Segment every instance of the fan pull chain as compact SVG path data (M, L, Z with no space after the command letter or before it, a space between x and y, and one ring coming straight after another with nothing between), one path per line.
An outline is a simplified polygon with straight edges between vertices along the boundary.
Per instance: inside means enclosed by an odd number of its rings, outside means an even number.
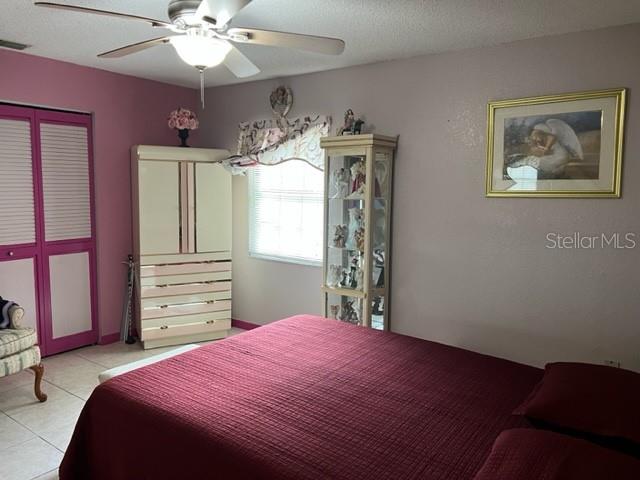
M204 87L205 89L204 80L204 68L200 68L199 70L200 74L200 95L201 103L203 110L205 107L205 94Z

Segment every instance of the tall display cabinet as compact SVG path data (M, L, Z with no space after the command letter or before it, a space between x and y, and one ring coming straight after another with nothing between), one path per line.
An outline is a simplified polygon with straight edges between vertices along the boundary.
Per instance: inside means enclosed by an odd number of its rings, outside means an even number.
M210 340L226 336L231 327L231 175L218 163L230 154L224 150L140 145L132 147L132 171L134 254L136 269L136 309L137 331L145 348Z
M328 137L320 141L325 153L325 172L323 290L325 316L346 322L381 330L389 330L389 311L391 215L394 154L397 142L396 138L374 134Z

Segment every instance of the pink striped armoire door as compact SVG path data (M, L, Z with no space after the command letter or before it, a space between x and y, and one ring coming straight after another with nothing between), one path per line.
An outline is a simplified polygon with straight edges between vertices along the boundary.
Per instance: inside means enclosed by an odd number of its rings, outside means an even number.
M0 105L0 137L5 147L0 154L0 237L0 295L16 301L26 308L26 323L37 328L40 346L45 356L97 342L97 333L95 255L95 233L93 195L92 134L90 115Z

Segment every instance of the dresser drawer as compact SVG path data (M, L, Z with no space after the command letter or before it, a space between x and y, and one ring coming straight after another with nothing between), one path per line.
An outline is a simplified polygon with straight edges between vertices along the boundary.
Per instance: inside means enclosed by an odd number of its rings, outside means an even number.
M170 325L147 328L143 327L141 337L141 341L156 340L166 338L212 332L227 330L231 328L231 319L224 319L222 320L210 320L209 323L203 322L188 323L180 325Z
M143 287L167 285L184 285L188 284L218 281L225 280L231 280L231 271L224 271L222 272L211 272L187 274L169 275L146 277L140 278L140 285Z
M226 300L231 300L231 290L227 291L219 292L203 293L188 295L165 296L150 298L143 298L141 301L142 309L166 306L187 304L201 302L206 302Z
M232 256L230 251L220 251L218 252L196 253L168 254L144 255L140 256L140 265L146 265L171 264L179 263L198 262L231 260Z
M179 275L196 273L217 272L230 271L232 267L231 261L224 261L222 262L188 263L181 264L161 265L156 265L142 266L140 269L140 275L142 278L167 275Z
M163 317L146 319L141 321L142 329L153 328L167 326L175 326L196 323L204 323L213 321L230 320L231 318L231 309L198 314L167 317Z
M161 297L189 295L203 294L213 292L220 292L231 291L231 281L216 281L218 282L200 283L180 285L152 286L148 286L142 287L140 291L142 299Z
M231 300L223 300L210 303L201 303L178 305L171 305L164 308L160 307L144 308L141 313L142 320L154 318L160 318L207 313L227 310L231 310Z

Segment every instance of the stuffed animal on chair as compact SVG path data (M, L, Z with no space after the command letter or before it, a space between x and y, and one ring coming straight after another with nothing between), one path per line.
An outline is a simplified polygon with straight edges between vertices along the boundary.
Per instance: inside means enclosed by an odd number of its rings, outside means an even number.
M0 296L0 329L16 329L20 328L21 321L24 315L24 309L16 303L12 301L4 299Z

